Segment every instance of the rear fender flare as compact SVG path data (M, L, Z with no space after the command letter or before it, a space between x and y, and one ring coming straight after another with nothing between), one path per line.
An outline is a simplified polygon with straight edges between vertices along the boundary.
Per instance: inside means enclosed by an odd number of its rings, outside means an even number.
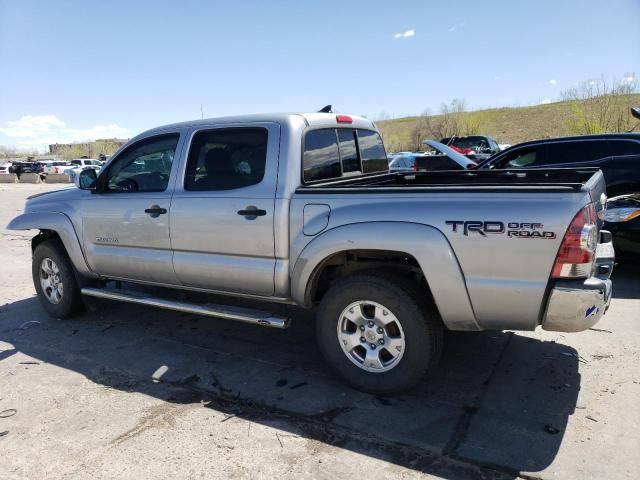
M367 222L345 225L329 230L319 235L306 245L295 261L291 277L291 290L293 300L300 305L310 307L309 287L314 274L326 259L339 252L358 249L389 251L406 253L414 257L417 261L431 290L437 307L445 325L452 330L480 330L475 317L463 275L455 255L448 241L441 231L431 226L405 222Z

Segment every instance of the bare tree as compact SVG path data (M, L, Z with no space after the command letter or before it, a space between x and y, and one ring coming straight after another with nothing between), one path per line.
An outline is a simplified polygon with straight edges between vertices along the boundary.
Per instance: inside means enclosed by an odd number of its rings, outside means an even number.
M563 100L572 102L571 115L567 122L567 126L572 133L579 134L596 134L610 132L625 132L630 130L634 123L629 111L632 101L631 94L638 90L638 82L636 76L631 73L626 73L622 79L616 79L610 82L603 76L598 79L583 82L576 87L563 91L560 96Z
M415 151L419 151L423 140L432 136L432 117L429 110L425 109L421 116L417 117L411 126L409 134L410 150Z
M0 144L0 159L19 158L27 158L37 156L39 152L35 149L28 149L22 150L14 147L2 146Z

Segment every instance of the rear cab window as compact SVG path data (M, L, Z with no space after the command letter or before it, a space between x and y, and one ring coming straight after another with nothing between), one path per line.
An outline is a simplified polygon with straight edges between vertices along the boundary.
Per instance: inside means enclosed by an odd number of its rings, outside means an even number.
M308 131L304 137L303 168L303 183L309 183L340 178L346 176L387 172L388 168L387 156L380 136L376 131L363 129L343 128L322 128Z

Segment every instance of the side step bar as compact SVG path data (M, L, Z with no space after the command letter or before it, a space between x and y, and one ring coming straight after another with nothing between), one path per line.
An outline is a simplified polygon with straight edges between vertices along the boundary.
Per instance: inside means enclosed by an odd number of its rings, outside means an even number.
M199 315L207 316L239 321L252 324L276 328L285 328L289 326L289 318L275 316L271 313L262 311L237 307L213 304L201 305L174 301L157 298L136 292L130 292L124 293L106 289L86 288L82 288L80 292L84 295L100 298L144 305Z

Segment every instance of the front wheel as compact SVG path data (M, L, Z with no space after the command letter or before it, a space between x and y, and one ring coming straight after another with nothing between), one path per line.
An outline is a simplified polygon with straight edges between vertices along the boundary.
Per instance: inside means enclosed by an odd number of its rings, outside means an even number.
M43 307L50 316L56 318L65 318L73 316L82 312L83 308L80 289L78 287L74 274L73 267L62 244L54 238L41 243L34 249L32 264L32 273L34 285L40 301Z
M438 362L442 348L442 324L426 293L403 277L375 272L358 274L339 280L325 295L321 303L317 320L317 336L320 347L327 361L340 376L357 389L371 393L383 395L397 393L415 387Z

